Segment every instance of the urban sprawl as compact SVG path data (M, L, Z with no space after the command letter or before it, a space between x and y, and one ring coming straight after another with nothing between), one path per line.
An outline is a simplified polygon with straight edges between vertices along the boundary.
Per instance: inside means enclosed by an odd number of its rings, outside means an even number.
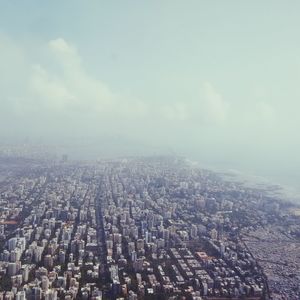
M93 163L81 162L41 160L2 157L0 172L0 299L14 300L33 299L37 300L74 299L220 299L300 299L300 219L298 206L271 195L264 187L250 187L236 181L231 181L212 171L201 169L181 158L163 157L134 158L98 161Z

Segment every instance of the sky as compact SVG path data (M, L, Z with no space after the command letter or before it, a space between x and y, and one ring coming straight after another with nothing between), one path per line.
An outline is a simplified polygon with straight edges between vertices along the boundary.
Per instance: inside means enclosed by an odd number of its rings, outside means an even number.
M135 154L136 150L148 152L171 152L197 159L207 164L247 170L258 175L266 175L299 187L300 177L300 141L299 137L300 121L299 115L300 103L300 2L296 0L241 1L237 0L181 1L176 0L124 1L31 1L0 1L0 137L18 140L26 138L55 143L101 145L101 141L113 140L113 148L126 149L126 154Z

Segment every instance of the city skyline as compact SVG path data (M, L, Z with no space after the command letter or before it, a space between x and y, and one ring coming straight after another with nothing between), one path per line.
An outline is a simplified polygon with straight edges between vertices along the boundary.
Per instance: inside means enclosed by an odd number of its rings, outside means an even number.
M299 42L297 38L300 25L298 15L299 5L298 1L254 1L243 3L236 1L189 1L185 3L180 1L116 2L90 1L86 3L81 1L49 2L28 1L24 2L2 1L0 16L0 88L0 136L14 140L29 138L55 142L68 141L71 147L74 137L78 140L89 137L98 148L102 136L123 140L117 147L124 147L132 141L132 149L127 151L136 154L138 148L153 148L165 153L170 149L175 152L217 166L221 165L264 176L299 189L299 141L297 137L299 125ZM86 149L86 155L93 150Z

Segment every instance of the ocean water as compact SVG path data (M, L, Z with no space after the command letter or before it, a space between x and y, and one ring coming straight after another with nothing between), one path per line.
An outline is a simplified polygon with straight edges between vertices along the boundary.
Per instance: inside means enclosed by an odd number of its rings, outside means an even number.
M188 160L191 165L211 170L218 173L222 174L223 178L230 181L234 181L243 182L246 186L263 188L266 190L274 191L274 186L279 187L272 194L284 200L292 201L300 204L300 177L299 170L291 168L288 172L286 168L279 169L274 168L249 166L240 164L213 162L207 163L207 161L195 160Z

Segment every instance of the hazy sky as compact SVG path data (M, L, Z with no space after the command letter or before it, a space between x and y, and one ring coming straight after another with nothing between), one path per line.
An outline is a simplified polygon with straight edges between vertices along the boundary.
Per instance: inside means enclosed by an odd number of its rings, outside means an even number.
M263 166L285 172L292 168L300 169L299 113L300 105L300 4L299 0L203 1L123 1L10 1L0 1L0 136L55 138L114 136L131 139L155 147L166 148L210 161Z

